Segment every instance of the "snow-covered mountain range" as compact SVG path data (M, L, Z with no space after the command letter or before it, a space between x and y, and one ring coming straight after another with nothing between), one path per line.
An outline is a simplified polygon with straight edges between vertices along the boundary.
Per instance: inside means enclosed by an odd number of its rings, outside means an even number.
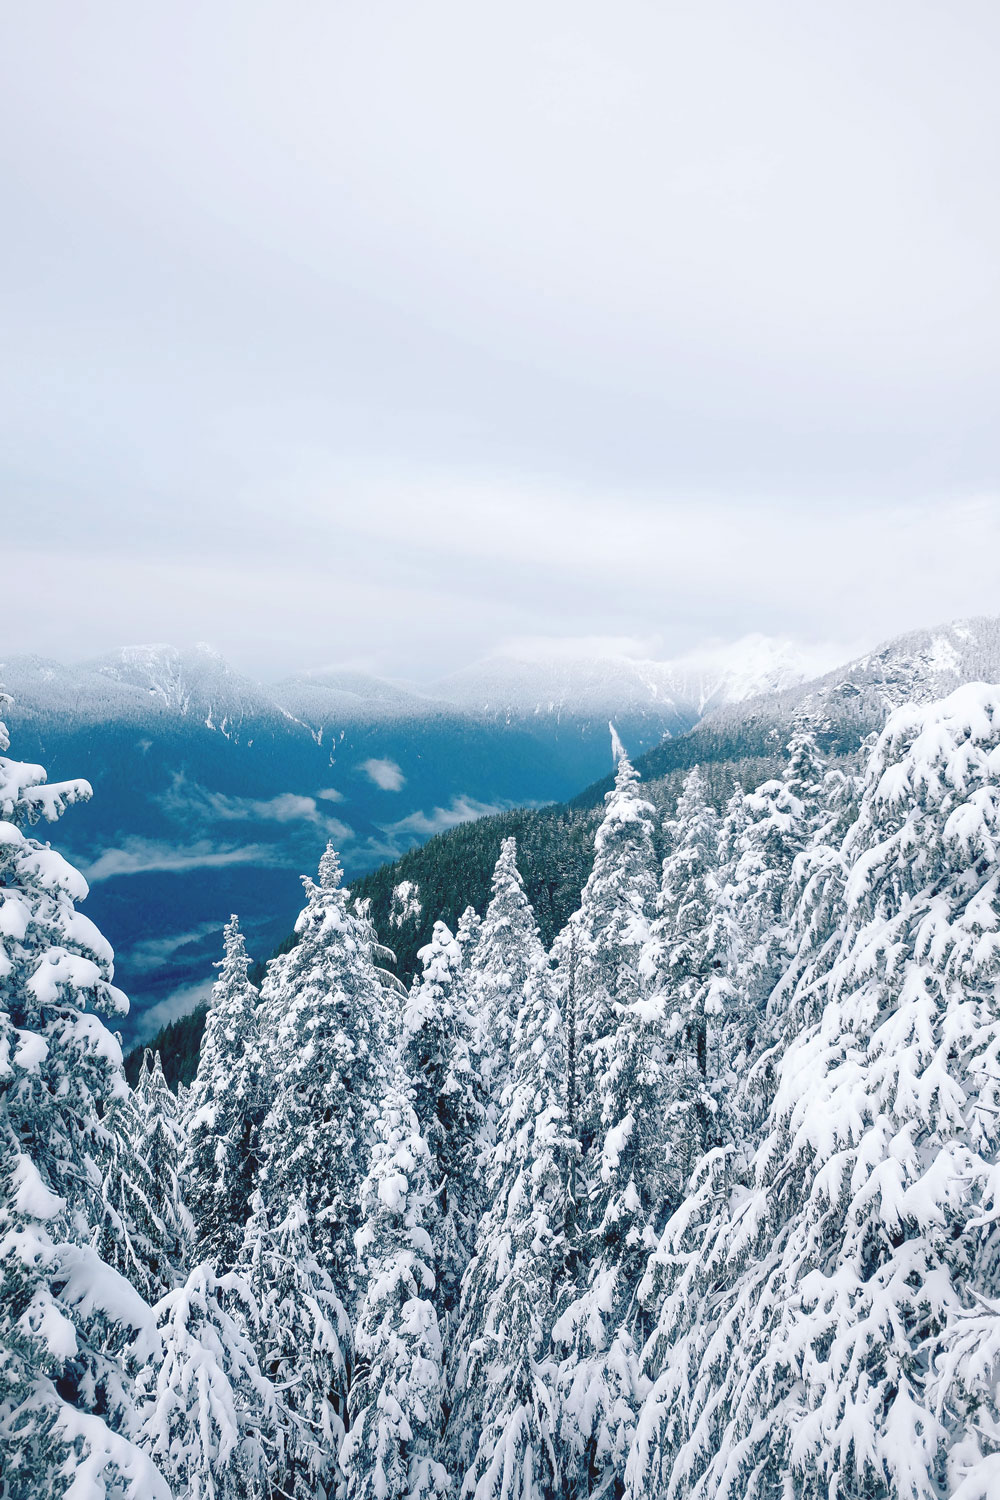
M349 669L301 672L269 686L235 672L214 649L204 645L184 650L169 645L129 646L114 654L71 666L32 656L0 661L0 675L23 712L98 721L173 717L198 721L230 738L247 740L256 728L284 719L305 727L319 744L350 724L390 719L439 718L459 712L492 721L555 719L564 722L651 720L669 732L684 731L711 709L803 684L831 664L829 652L806 651L789 642L752 634L728 645L709 647L674 659L660 660L568 645L498 652L422 688Z
M704 722L720 728L753 718L771 719L777 726L787 722L801 709L836 722L845 718L874 726L881 723L888 710L904 702L928 702L946 694L958 686L969 681L1000 682L1000 617L980 616L907 632L819 676L711 706Z
M590 652L578 649L508 651L494 655L435 683L437 695L470 710L505 718L601 716L625 721L636 716L658 718L673 732L689 728L710 709L801 684L831 664L830 652L807 651L789 642L754 634L725 646L708 647L671 660L644 659L613 652Z

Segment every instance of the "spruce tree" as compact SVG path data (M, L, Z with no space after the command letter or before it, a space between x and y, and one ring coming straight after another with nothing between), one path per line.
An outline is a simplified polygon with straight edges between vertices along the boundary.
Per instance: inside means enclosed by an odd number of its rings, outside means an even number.
M453 1402L447 1438L451 1462L464 1476L461 1493L483 1500L555 1500L561 1493L557 1446L556 1369L549 1344L555 1291L566 1265L567 1200L565 1162L566 1043L562 1019L549 976L535 968L526 980L512 1038L509 1078L502 1095L500 1131L487 1185L489 1206L479 1226L476 1253L463 1278L461 1316L453 1352Z
M139 1099L134 1091L128 1088L110 1102L103 1115L102 1148L98 1164L103 1177L101 1219L90 1239L104 1261L127 1278L145 1300L153 1304L175 1283L170 1254L170 1234L159 1209L159 1192L152 1167L137 1147L142 1131Z
M186 1101L186 1139L184 1177L189 1207L195 1224L198 1254L223 1270L233 1267L240 1253L255 1176L257 1137L262 1104L262 1063L258 1017L259 993L249 979L249 960L236 915L231 917L224 930L224 957L218 966L221 974L213 987L198 1063L198 1069Z
M26 831L41 816L53 822L67 807L92 795L83 781L46 785L43 768L7 759L8 736L0 722L0 1438L4 1495L12 1500L73 1494L74 1500L96 1500L105 1494L167 1499L167 1485L133 1442L132 1391L124 1363L129 1349L151 1330L151 1310L141 1296L92 1246L107 1218L102 1167L112 1143L102 1116L128 1097L119 1045L95 1011L122 1016L128 1001L113 985L112 951L96 927L74 907L88 894L85 880L61 856Z
M584 1149L579 1173L576 1236L586 1251L573 1257L574 1274L563 1289L553 1337L562 1348L559 1382L563 1480L565 1494L584 1497L609 1491L623 1467L640 1399L635 1292L669 1200L683 1191L685 1153L704 1130L697 1104L707 1115L711 1104L707 1080L698 1070L699 1039L704 1042L705 993L691 977L684 988L684 953L672 910L649 926L652 843L646 808L634 794L634 772L624 763L608 801L607 828L599 831L600 863L595 862L596 879L559 945L564 1014L576 1025L577 953L582 949L585 1016L589 1005L590 1040L584 1043L586 1097L582 1101ZM695 772L678 810L680 886L694 905L689 926L702 930L710 906L696 880L714 861L714 823ZM693 1079L696 1103L686 1097Z
M304 880L308 901L296 924L299 941L290 952L271 961L262 991L269 1029L266 1047L276 1062L273 1100L261 1128L261 1192L270 1218L280 1222L291 1203L302 1202L308 1215L317 1261L331 1279L336 1298L348 1311L356 1305L357 1295L353 1236L360 1223L361 1186L368 1168L376 1110L384 1090L387 1064L386 1039L393 1029L388 1018L394 1008L373 963L373 936L370 922L352 910L335 850L330 845L321 859L318 881ZM344 1387L330 1393L341 1422L346 1418L346 1384L350 1377L350 1348L346 1348Z
M413 1108L411 1089L399 1068L388 1087L379 1110L371 1164L361 1188L362 1224L354 1236L359 1260L358 1285L364 1288L354 1330L356 1365L349 1400L351 1424L340 1456L349 1498L360 1500L419 1500L448 1490L448 1475L436 1457L441 1437L443 1381L441 1336L432 1298L434 1287L432 1230L436 1227L437 1206L427 1171L432 1159Z
M155 1308L159 1341L137 1376L137 1416L139 1440L169 1482L172 1500L267 1500L270 1474L281 1471L280 1432L274 1391L263 1373L236 1309L246 1310L248 1291L233 1273L219 1279L205 1262L194 1268L184 1283L165 1295Z
M630 1005L641 994L640 958L648 937L657 891L652 834L654 807L637 793L638 776L624 753L620 759L613 789L606 794L604 817L595 837L593 868L581 895L581 905L555 943L554 955L560 970L560 989L565 993L567 964L572 951L575 966L576 1018L584 1144L588 1148L599 1133L603 1102L600 1085L605 1075L606 1040L616 1031L621 1007Z
M719 882L719 823L697 766L687 776L673 817L666 829L668 845L654 920L640 966L646 994L662 1001L668 1045L670 1075L665 1106L670 1121L664 1138L672 1181L667 1195L672 1209L680 1199L693 1164L718 1135L724 1033L733 1011L732 965L734 941L732 910Z
M184 1279L190 1259L195 1229L181 1189L181 1162L185 1144L185 1138L178 1101L166 1082L159 1053L146 1048L136 1090L136 1132L133 1142L135 1156L147 1166L152 1177L156 1215L163 1228L159 1235L164 1270L161 1278L165 1289Z
M476 1048L482 1059L483 1077L491 1098L491 1122L495 1128L496 1104L508 1078L512 1038L527 983L548 966L534 917L517 864L516 839L509 837L503 840L492 878L492 894L470 962L473 1015L477 1033Z
M463 968L469 968L482 930L482 921L473 906L469 905L461 912L455 934L462 957Z
M435 922L430 942L419 951L423 973L415 980L402 1012L402 1062L413 1083L413 1101L419 1126L430 1151L430 1169L438 1199L439 1211L435 1249L436 1305L442 1313L456 1307L461 1278L470 1257L481 1204L476 1169L486 1111L485 1087L481 1075L460 947L445 923Z
M274 1495L294 1500L311 1500L319 1493L331 1493L336 1480L336 1460L345 1429L331 1393L344 1390L351 1333L347 1312L335 1294L331 1278L316 1259L308 1213L302 1196L292 1202L282 1219L272 1228L261 1193L254 1194L239 1270L252 1296L252 1314L243 1318L247 1335L256 1350L261 1370L274 1387L278 1426L282 1436Z

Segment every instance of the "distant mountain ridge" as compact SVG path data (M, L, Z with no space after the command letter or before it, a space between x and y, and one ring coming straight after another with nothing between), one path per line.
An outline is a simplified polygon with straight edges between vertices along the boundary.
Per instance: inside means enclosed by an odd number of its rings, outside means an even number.
M623 654L556 651L551 654L500 652L436 682L438 695L467 708L496 716L595 715L626 719L635 715L660 716L688 729L714 706L796 685L815 675L817 658L788 641L780 641L756 634L722 647L705 648L671 660L642 659Z
M625 718L639 715L688 727L714 708L802 684L815 674L815 656L790 643L752 634L728 646L706 648L672 660L643 659L609 652L555 651L549 656L499 652L435 682L429 690L351 669L304 670L269 686L233 670L218 652L204 644L186 650L167 645L127 646L118 652L71 666L37 657L14 657L0 663L0 673L24 714L61 713L96 720L173 716L198 719L208 728L230 735L256 723L272 724L280 718L299 723L315 738L322 728L383 718L442 717L458 712L492 720L552 716L562 719Z

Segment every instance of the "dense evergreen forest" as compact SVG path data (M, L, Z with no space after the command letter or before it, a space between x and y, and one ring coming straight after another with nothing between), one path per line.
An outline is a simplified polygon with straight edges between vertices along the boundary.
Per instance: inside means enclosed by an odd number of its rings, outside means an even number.
M0 1216L0 1482L5 1500L188 1500L470 1497L474 1500L582 1500L596 1496L829 1500L989 1500L1000 1460L996 1214L1000 1105L1000 693L972 684L935 703L899 707L856 757L830 755L828 727L801 717L762 781L744 787L723 761L664 777L657 805L624 754L599 808L553 810L525 824L461 830L468 850L496 849L487 898L432 926L409 985L394 972L365 898L346 889L335 848L326 849L289 946L255 977L237 920L230 921L191 1085L171 1091L153 1051L128 1087L117 1042L99 1018L123 1013L107 943L77 909L86 882L29 828L91 795L86 783L47 784L40 768L0 757L0 972L3 1109ZM520 869L522 842L564 839L589 867L576 898L556 887L544 936ZM418 897L403 868L382 891L405 923ZM459 875L449 853L438 890Z

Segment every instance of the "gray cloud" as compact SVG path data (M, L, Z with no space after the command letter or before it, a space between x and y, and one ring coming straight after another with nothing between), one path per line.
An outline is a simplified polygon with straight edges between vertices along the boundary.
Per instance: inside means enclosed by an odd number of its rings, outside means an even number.
M996 608L991 555L1000 536L995 395L1000 375L1000 96L994 82L1000 11L980 0L957 7L904 4L650 6L515 0L499 9L437 0L415 7L302 6L293 27L274 5L138 7L121 0L80 7L12 7L0 53L0 172L9 231L0 244L0 445L5 506L31 512L33 530L6 539L7 651L90 652L119 645L123 617L135 639L211 639L241 666L266 672L334 660L433 676L515 633L662 637L667 653L748 630L862 642L931 618Z

